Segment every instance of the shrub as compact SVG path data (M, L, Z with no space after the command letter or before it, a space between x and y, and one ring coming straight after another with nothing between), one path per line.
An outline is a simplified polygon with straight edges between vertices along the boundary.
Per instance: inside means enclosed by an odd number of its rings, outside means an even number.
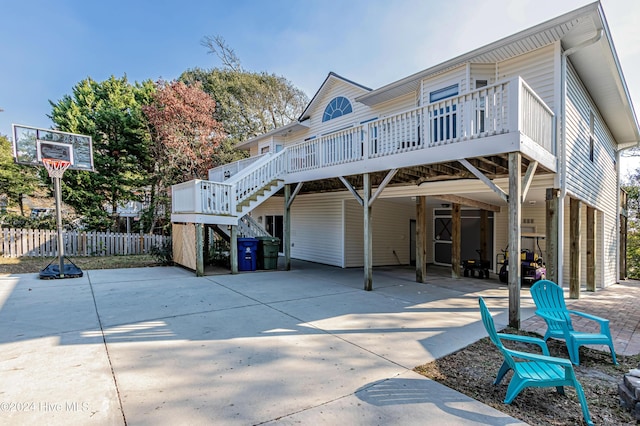
M172 248L172 240L168 240L160 245L154 245L150 250L150 254L155 258L156 262L164 266L168 266L173 265Z

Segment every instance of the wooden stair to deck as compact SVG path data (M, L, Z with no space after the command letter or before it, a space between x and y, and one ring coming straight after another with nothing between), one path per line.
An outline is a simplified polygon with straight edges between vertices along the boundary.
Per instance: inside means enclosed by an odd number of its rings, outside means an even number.
M243 208L250 205L252 202L256 202L260 197L265 195L269 191L278 186L284 181L277 179L272 181L267 184L262 188L254 193L249 197L237 204L236 209L237 212L242 212Z

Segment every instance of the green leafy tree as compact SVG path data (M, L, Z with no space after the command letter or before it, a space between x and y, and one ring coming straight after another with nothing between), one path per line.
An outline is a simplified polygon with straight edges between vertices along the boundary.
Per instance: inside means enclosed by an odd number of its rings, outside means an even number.
M263 72L249 72L243 69L238 58L221 37L204 37L202 44L219 57L225 67L208 70L197 68L185 71L179 79L188 84L200 82L203 88L217 103L215 117L230 135L217 155L223 156L232 154L232 148L235 144L292 122L300 116L309 101L304 93L283 77ZM221 160L230 159L221 156Z
M627 193L627 247L627 273L630 278L640 279L640 168L630 176L630 180L623 188Z
M156 88L152 81L130 84L126 76L119 78L111 77L101 83L89 78L83 80L74 87L71 95L66 95L56 103L50 101L52 112L50 117L59 130L92 136L95 173L83 171L67 171L63 180L63 200L73 206L90 228L101 230L109 228L117 228L116 211L119 204L131 200L137 200L137 196L148 183L148 173L152 169L150 157L150 138L142 106L149 103Z
M19 165L14 162L11 142L4 136L0 135L0 202L4 199L8 206L18 206L20 210L20 214L24 216L24 211L23 200L24 196L33 194L37 188L40 182L37 171L34 167Z

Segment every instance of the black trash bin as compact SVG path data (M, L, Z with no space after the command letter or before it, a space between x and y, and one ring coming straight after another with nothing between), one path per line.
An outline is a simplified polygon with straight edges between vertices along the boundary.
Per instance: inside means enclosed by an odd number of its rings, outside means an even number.
M279 250L280 239L278 238L267 236L260 237L257 237L259 243L258 246L258 269L271 270L277 269L278 256Z
M237 238L238 256L238 271L254 271L257 269L258 247L258 240L254 238Z

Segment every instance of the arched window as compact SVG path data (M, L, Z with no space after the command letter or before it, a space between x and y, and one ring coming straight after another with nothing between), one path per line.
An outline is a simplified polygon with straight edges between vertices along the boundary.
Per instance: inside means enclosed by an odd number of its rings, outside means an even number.
M330 120L352 112L352 108L351 104L347 98L339 96L331 100L325 109L322 121L325 122Z

